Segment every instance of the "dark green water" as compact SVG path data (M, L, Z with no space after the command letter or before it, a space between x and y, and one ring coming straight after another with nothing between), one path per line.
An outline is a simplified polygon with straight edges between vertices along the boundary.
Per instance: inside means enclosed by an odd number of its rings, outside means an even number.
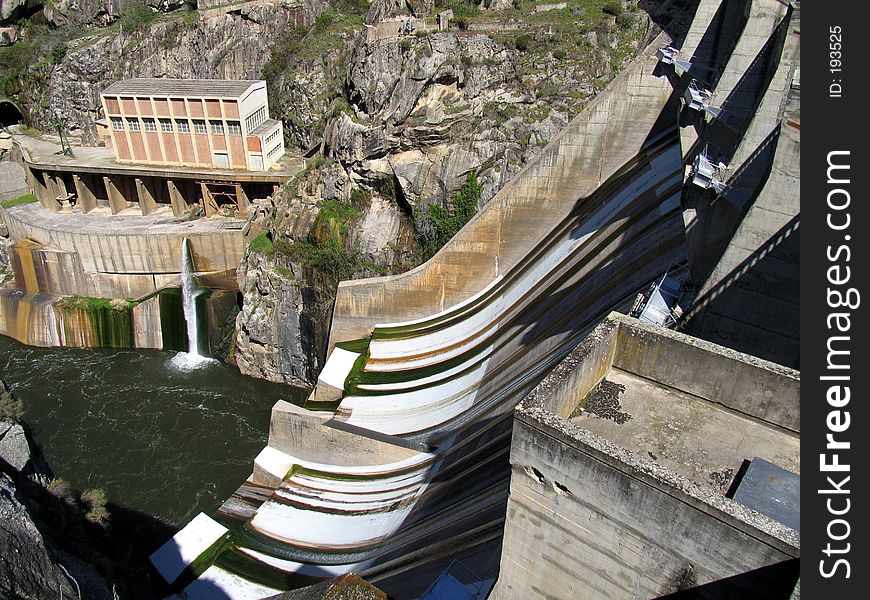
M271 406L279 399L300 403L305 391L242 376L234 367L214 361L187 371L169 363L175 352L104 349L44 349L24 346L0 335L0 375L26 406L24 420L30 423L56 477L68 480L76 489L104 488L111 502L175 525L182 525L200 511L213 512L251 473L253 459L266 443Z

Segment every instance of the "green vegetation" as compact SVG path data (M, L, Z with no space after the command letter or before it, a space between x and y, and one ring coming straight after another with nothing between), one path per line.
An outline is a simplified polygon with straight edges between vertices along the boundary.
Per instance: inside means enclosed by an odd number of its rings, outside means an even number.
M87 312L96 312L106 310L111 310L117 312L121 312L129 310L135 305L135 302L124 300L94 297L74 296L70 296L58 300L55 305L62 308L83 310Z
M268 232L263 232L253 238L249 244L249 252L253 253L257 253L267 257L271 256L273 252L273 244Z
M85 510L84 516L87 521L104 526L108 525L109 517L109 512L107 508L107 497L105 491L101 489L89 489L81 494L81 500Z
M533 38L527 34L521 34L516 37L514 41L514 45L517 50L521 52L527 52L532 46L534 42Z
M122 28L127 31L137 31L144 28L152 22L158 15L142 0L135 0L133 3L129 4L119 18L119 22Z
M357 206L337 199L322 200L318 205L320 209L313 228L316 236L320 239L328 238L343 244L346 235L351 221L360 216L361 212Z
M622 4L619 0L607 0L603 6L602 11L606 14L616 17L618 17L622 14L624 10Z
M133 328L132 309L136 303L128 300L74 296L59 299L54 304L54 308L61 312L66 336L70 339L74 339L78 336L85 335L92 345L100 347L127 348L133 347ZM81 318L82 312L86 317L90 328L84 328Z
M26 194L13 199L0 202L0 206L7 209L16 206L29 203L33 203L37 201L37 197L33 194Z
M451 197L449 209L434 204L429 206L426 213L416 219L418 240L423 251L425 261L432 256L464 226L476 213L478 203L484 186L478 179L474 172L467 174L466 180L458 192Z
M454 14L453 22L458 26L458 21L463 21L467 23L469 18L475 17L480 14L480 3L473 0L435 0L435 6L439 9L437 12L448 9L452 10Z
M290 269L280 266L273 266L274 271L286 279L291 280L296 279L293 273Z
M52 30L46 25L35 25L30 22L25 22L22 39L10 46L0 48L0 94L11 97L26 87L25 77L29 70L34 69L47 72L65 56L68 42L82 32L62 29Z
M22 400L15 398L11 392L5 389L0 389L0 421L18 421L23 417L24 411L24 405ZM3 383L0 383L1 388Z

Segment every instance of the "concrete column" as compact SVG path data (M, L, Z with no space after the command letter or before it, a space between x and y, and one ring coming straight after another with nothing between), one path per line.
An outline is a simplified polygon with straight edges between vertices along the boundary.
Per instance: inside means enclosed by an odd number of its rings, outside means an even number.
M167 183L172 210L174 215L178 216L185 212L188 208L187 204L182 194L173 180L169 179L168 178Z
M48 172L43 172L42 174L51 204L56 207L52 210L60 210L62 207L62 203L57 199L63 197L62 190L58 188L57 178Z
M73 174L73 180L78 198L78 202L81 209L82 213L87 213L96 208L97 204L96 197L81 177L77 174Z
M207 217L217 213L219 209L216 201L208 188L207 183L200 183L200 184L205 215Z
M236 190L237 206L239 213L248 214L251 205L249 200L241 184L237 183L235 186Z
M60 198L60 201L63 206L66 201L66 199L69 195L69 190L67 189L66 182L60 174L57 174L52 176L56 192L56 198Z
M143 215L147 215L157 209L157 204L151 192L141 178L135 178L135 184L140 210Z
M111 177L107 176L103 176L103 179L106 189L112 214L117 214L127 208L127 200L122 192Z
M43 207L47 209L55 212L59 210L60 206L46 181L44 172L34 172L25 162L25 170L27 182Z

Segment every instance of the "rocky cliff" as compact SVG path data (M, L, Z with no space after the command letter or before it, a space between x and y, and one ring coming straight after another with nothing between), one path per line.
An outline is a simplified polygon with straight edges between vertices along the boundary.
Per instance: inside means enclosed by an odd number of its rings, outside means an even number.
M92 565L64 551L46 532L49 528L37 515L53 511L48 505L58 502L45 490L51 480L51 473L38 451L35 451L26 428L17 422L0 420L0 521L3 525L0 529L0 597L16 600L42 600L46 598L81 598L108 599L112 597L107 583ZM0 387L5 393L5 387L0 381Z
M238 276L246 304L238 318L237 361L243 372L282 381L313 385L321 360L330 318L326 300L333 298L327 281L312 284L308 274L324 271L324 250L313 257L298 250L300 243L335 249L329 267L343 278L401 271L420 263L431 251L427 237L438 227L436 216L455 214L453 198L471 173L483 188L474 201L483 205L550 140L593 95L611 79L642 42L656 32L648 17L631 3L614 14L580 8L581 1L562 9L538 13L516 8L485 10L473 3L450 2L462 19L447 31L438 31L431 16L445 7L432 2L374 0L362 19L358 6L335 3L311 25L282 33L275 41L264 73L270 83L270 103L278 107L292 142L302 151L319 152L318 167L285 189L262 222L272 243L268 256L250 254ZM396 34L394 15L418 17L414 34ZM322 289L316 312L304 292ZM323 206L345 214L323 218Z
M325 9L326 0L303 0L288 2L246 2L232 10L196 11L179 2L154 2L170 12L159 14L146 7L144 17L123 19L135 2L122 0L86 0L73 3L56 3L52 9L43 11L53 24L47 25L30 18L22 27L24 38L0 57L10 67L2 82L3 92L16 100L31 125L44 130L53 130L54 114L59 113L71 135L80 136L84 143L95 143L95 121L103 116L98 94L108 85L122 78L153 77L258 79L269 56L268 45L282 31L313 22L316 16ZM93 28L101 19L86 19L84 24L75 21L90 13L106 15L107 27Z

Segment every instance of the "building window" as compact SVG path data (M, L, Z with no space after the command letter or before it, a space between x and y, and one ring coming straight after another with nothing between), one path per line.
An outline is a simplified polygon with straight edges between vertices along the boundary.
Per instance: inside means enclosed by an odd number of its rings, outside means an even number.
M281 145L279 144L278 144L268 151L267 156L267 158L271 158L273 156L281 149Z
M143 122L144 131L151 132L157 132L156 121L152 118L143 118L142 122Z
M111 117L110 119L112 126L113 130L117 131L121 131L124 129L123 120L119 117Z
M130 131L140 131L140 124L138 120L134 119L127 119L127 126Z
M210 120L209 122L211 133L214 135L223 135L223 125L221 121Z
M207 134L206 122L203 120L193 120L194 132L198 134Z
M190 131L189 122L186 120L182 120L178 119L175 121L176 127L178 132L183 133L189 133Z
M265 121L266 117L266 109L265 105L264 105L250 115L246 117L245 122L247 131L250 133L258 127Z
M266 137L265 141L265 145L267 145L271 142L278 136L279 130L277 129L271 133Z
M236 121L229 121L227 124L228 135L241 135L241 126L240 122Z
M160 128L162 132L172 132L173 130L172 123L171 119L160 119Z

